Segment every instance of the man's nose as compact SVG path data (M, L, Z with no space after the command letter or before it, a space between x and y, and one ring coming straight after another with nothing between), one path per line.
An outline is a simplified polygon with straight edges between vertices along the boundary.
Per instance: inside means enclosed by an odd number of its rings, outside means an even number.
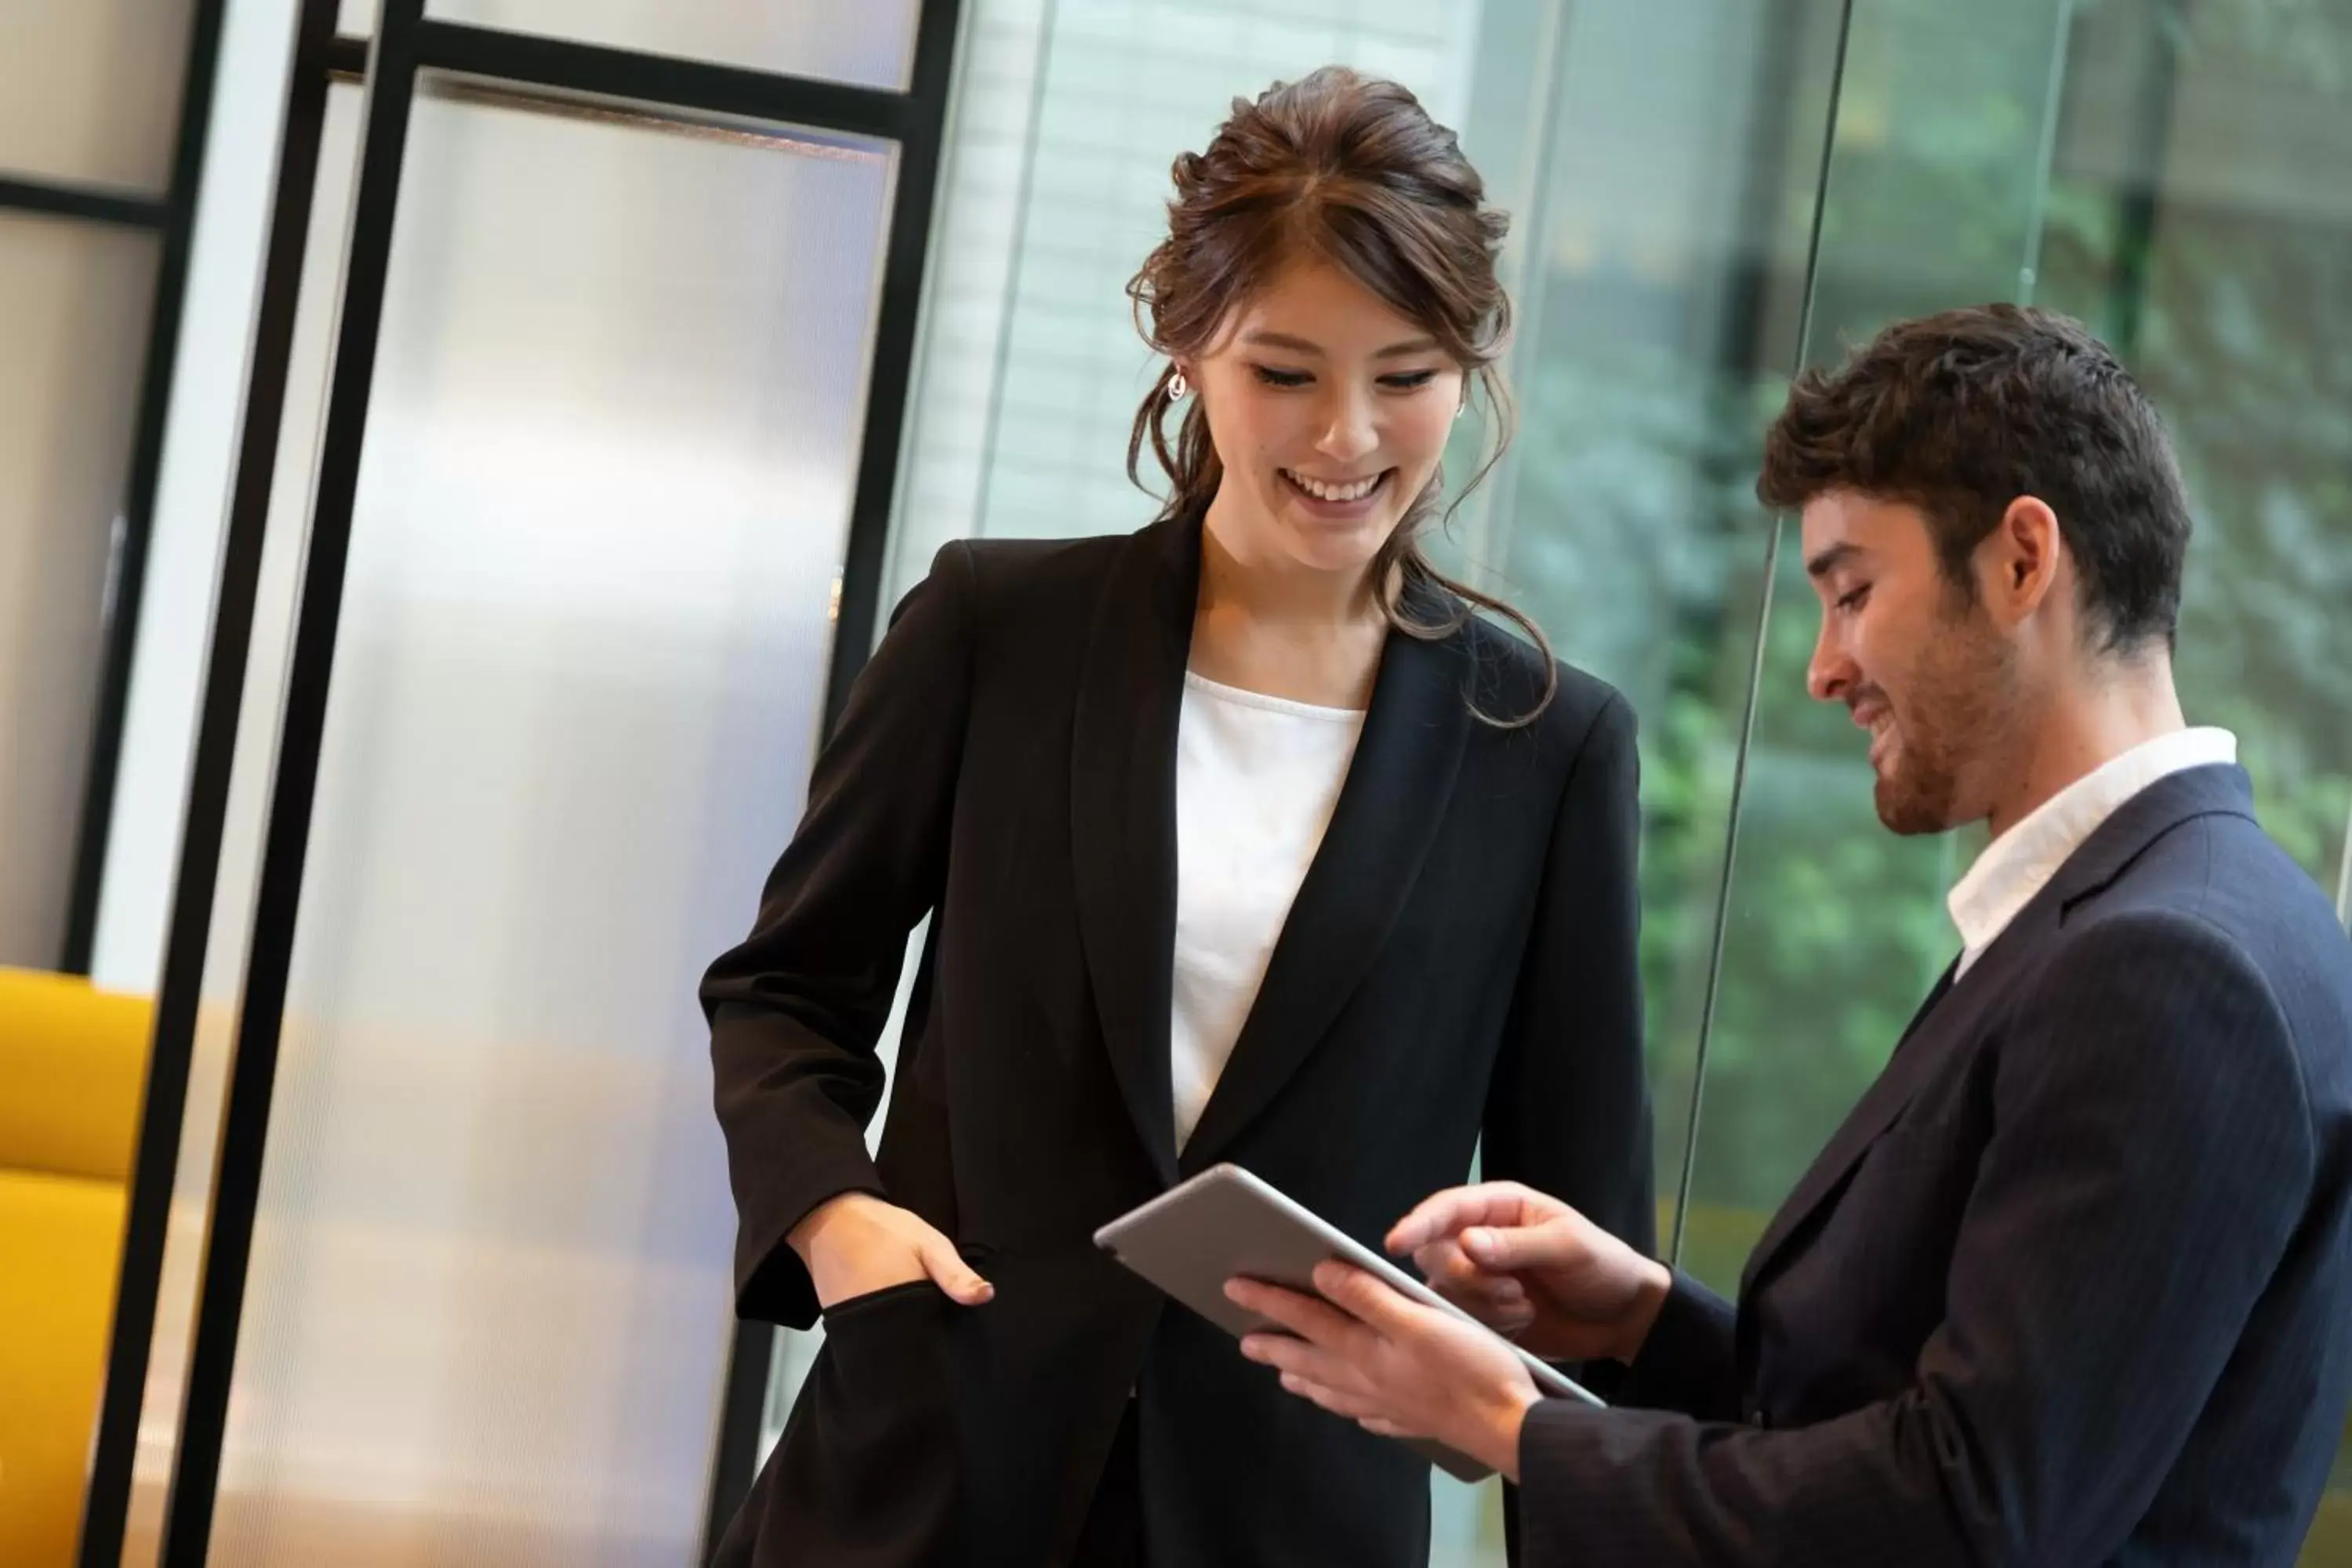
M1807 690L1814 700L1823 701L1845 700L1855 684L1858 668L1832 632L1829 619L1825 615L1807 669Z

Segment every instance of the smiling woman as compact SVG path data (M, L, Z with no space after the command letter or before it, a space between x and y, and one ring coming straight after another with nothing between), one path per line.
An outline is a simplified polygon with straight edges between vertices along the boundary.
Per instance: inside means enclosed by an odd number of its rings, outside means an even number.
M1511 402L1496 363L1509 333L1512 308L1495 269L1509 220L1485 202L1483 182L1451 131L1432 121L1404 88L1330 68L1237 110L1206 151L1175 160L1170 231L1128 286L1147 342L1171 360L1139 409L1129 440L1129 472L1137 479L1147 442L1171 483L1162 519L1202 514L1213 545L1253 571L1318 574L1361 588L1384 622L1412 637L1444 637L1478 605L1506 616L1548 656L1542 631L1510 605L1439 574L1419 542L1446 500L1440 458L1475 382L1495 412L1497 444L1453 504L1490 469L1510 437ZM1408 603L1424 586L1445 609L1433 620L1417 616ZM1171 446L1165 422L1196 388ZM1550 684L1534 708L1498 720L1524 724L1550 699Z
M1381 552L1409 512L1433 503L1445 439L1462 398L1463 373L1441 346L1344 270L1309 259L1293 264L1252 298L1209 351L1192 358L1185 378L1199 388L1213 448L1236 458L1208 511L1218 536L1255 558L1292 562L1314 571L1365 571Z
M1493 362L1509 315L1493 265L1505 224L1448 132L1397 86L1327 69L1237 105L1205 153L1178 160L1170 229L1130 289L1165 367L1132 427L1130 466L1148 444L1174 483L1163 513L1138 533L1065 542L974 540L944 548L866 668L814 772L804 822L771 878L754 932L707 978L719 1096L739 1210L738 1300L746 1315L830 1330L785 1432L716 1558L720 1564L943 1562L1423 1564L1429 1559L1428 1465L1414 1451L1297 1403L1205 1320L1174 1310L1090 1243L1101 1226L1213 1163L1242 1164L1371 1246L1421 1197L1483 1167L1554 1191L1643 1249L1653 1215L1634 913L1635 747L1631 711L1612 689L1494 625L1422 555L1417 535L1443 509L1442 448L1471 383L1507 409ZM876 1053L909 929L929 918L877 1159L861 1139L884 1085Z

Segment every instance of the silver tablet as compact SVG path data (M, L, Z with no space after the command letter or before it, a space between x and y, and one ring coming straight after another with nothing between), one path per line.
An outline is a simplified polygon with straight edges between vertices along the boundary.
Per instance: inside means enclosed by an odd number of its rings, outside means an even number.
M1097 1230L1095 1242L1129 1268L1186 1306L1236 1336L1276 1327L1235 1305L1223 1293L1227 1279L1243 1276L1315 1294L1311 1273L1318 1263L1336 1258L1372 1273L1401 1294L1493 1333L1464 1310L1248 1172L1222 1163L1206 1170ZM1552 1366L1496 1333L1494 1338L1519 1358L1542 1393L1599 1405L1601 1401ZM1433 1442L1411 1445L1457 1478L1475 1481L1490 1473L1489 1468Z

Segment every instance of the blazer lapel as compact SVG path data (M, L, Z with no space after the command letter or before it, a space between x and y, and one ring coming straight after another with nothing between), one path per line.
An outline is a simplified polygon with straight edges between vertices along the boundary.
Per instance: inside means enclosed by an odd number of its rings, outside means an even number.
M1937 1009L1956 984L1957 958L1934 985L1901 1037L1888 1064L1802 1175L1758 1242L1743 1272L1741 1289L1745 1295L1797 1229L1824 1203L1871 1145L1892 1125L1944 1054L1936 1047L1937 1037L1950 1037L1960 1033L1952 1016L1937 1017Z
M1387 638L1369 711L1330 822L1290 909L1255 1002L1213 1094L1181 1154L1181 1170L1188 1174L1210 1165L1269 1103L1311 1052L1370 970L1393 927L1444 816L1472 720L1468 701L1469 663L1461 636L1428 642L1391 630Z
M2222 812L2252 817L2251 786L2244 771L2231 764L2192 768L2160 779L2123 805L2092 834L1977 962L1965 984L1976 997L2001 990L2019 958L2045 942L2076 904L2105 888L2162 834L2196 816ZM1870 1146L1885 1132L1981 1012L1973 1005L1939 1006L1953 985L1957 962L1922 1004L1888 1065L1796 1185L1759 1241L1742 1275L1741 1293L1748 1294L1804 1223L1831 1198Z
M1157 523L1130 537L1097 604L1076 696L1071 752L1071 820L1073 867L1080 937L1106 1047L1128 1110L1164 1183L1177 1174L1170 1055L1176 864L1174 799L1177 729L1198 589L1200 520L1188 517Z

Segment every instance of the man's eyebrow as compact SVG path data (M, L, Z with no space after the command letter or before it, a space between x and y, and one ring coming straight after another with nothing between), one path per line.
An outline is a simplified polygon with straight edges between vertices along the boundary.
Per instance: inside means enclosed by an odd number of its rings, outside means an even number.
M1817 580L1865 553L1862 547L1851 542L1840 542L1822 550L1807 562L1806 569L1810 577Z

